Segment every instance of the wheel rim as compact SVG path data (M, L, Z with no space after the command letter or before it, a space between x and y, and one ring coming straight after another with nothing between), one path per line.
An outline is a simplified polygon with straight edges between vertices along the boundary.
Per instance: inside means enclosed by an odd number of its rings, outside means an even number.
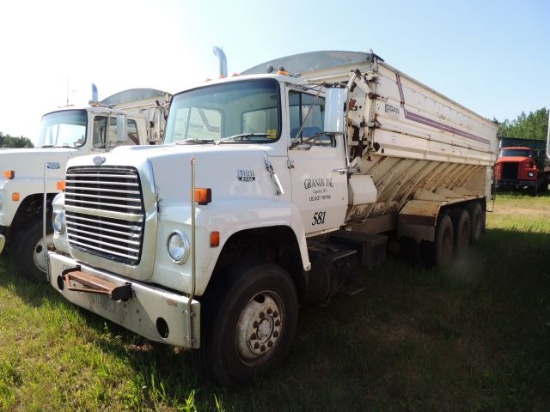
M53 250L53 234L47 234L46 238L42 238L38 241L33 250L33 261L36 267L42 272L46 273L47 269L47 259L45 254L44 247L47 247L48 250Z
M237 326L236 343L238 355L243 362L248 363L255 363L262 362L272 354L280 339L284 324L281 299L278 295L272 292L263 292L256 295L248 301L241 313Z

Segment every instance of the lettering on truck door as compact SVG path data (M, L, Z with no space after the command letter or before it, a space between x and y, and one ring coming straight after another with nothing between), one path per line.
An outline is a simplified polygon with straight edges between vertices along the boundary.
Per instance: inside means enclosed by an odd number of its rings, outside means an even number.
M347 175L341 171L346 168L345 156L342 139L335 140L333 136L323 134L324 99L310 94L294 91L289 92L291 142L289 150L289 159L293 166L291 170L292 190L292 200L299 208L305 229L306 235L338 227L344 223L347 204Z

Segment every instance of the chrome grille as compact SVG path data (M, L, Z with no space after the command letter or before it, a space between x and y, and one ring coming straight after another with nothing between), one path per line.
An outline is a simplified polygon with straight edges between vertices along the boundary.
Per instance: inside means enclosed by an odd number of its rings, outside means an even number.
M145 219L139 174L135 168L127 167L99 166L97 167L73 167L68 169L66 174L65 207L68 238L71 247L112 260L134 265L138 264L140 260L142 247L144 223Z

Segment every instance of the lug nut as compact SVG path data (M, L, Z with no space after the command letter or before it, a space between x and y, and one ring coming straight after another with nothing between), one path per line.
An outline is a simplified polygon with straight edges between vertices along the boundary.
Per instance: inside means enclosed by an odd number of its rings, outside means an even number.
M273 337L277 338L279 336L279 332L278 331L274 331L272 335Z

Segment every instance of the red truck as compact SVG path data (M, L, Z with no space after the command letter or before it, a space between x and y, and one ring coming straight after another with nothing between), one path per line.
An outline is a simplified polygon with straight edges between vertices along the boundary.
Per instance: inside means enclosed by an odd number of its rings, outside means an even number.
M546 149L546 141L543 140L501 137L499 143L499 154L495 166L495 183L497 189L508 189L519 190L528 189L531 195L537 195L539 191L546 191L550 182L550 165L545 153Z

